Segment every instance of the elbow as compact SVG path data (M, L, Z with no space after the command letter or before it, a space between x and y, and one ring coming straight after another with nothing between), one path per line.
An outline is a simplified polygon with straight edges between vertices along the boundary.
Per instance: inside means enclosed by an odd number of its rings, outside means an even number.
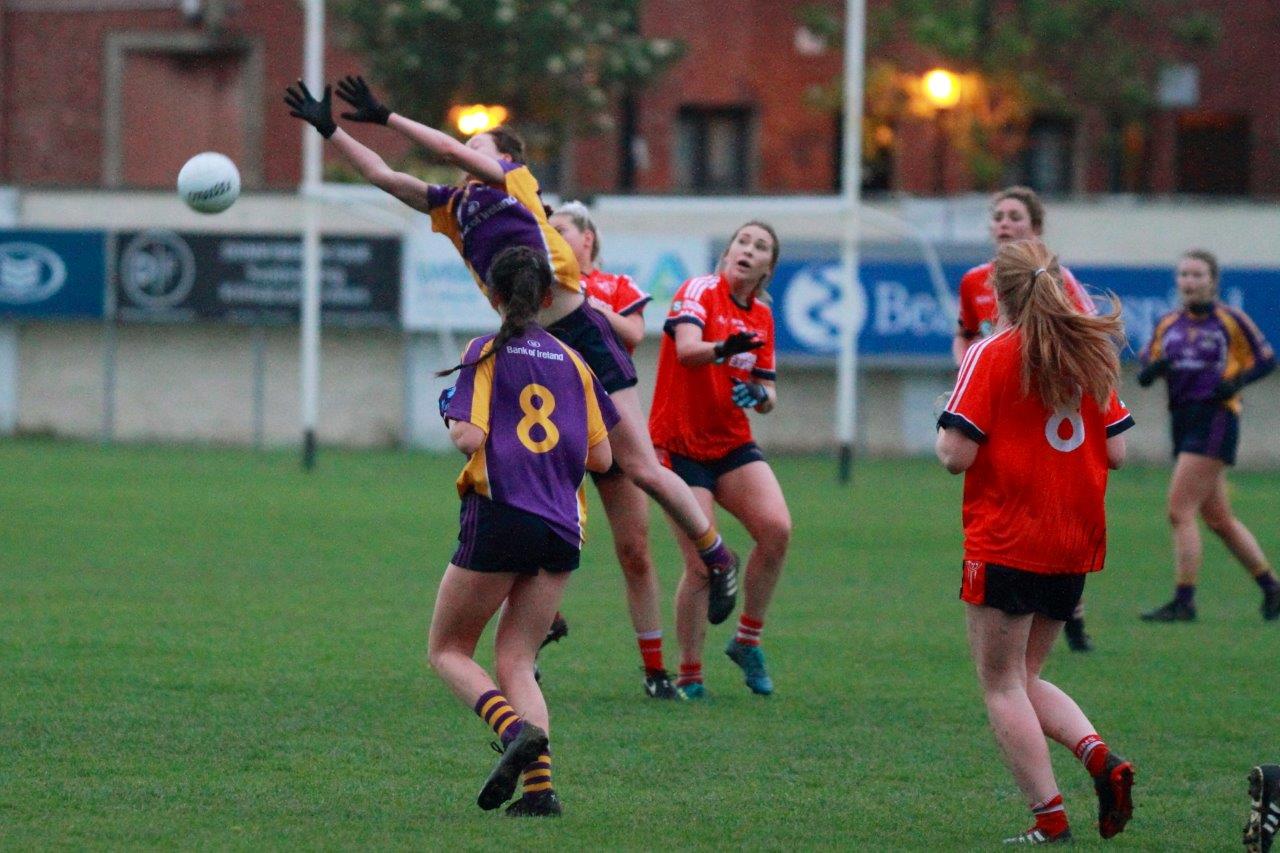
M1114 470L1120 469L1125 464L1127 453L1127 444L1122 437L1118 436L1107 441L1107 461L1109 469Z
M477 441L468 436L453 441L455 445L460 452L469 457L479 450L483 444L483 440Z
M394 194L396 189L396 173L389 168L385 167L370 168L365 175L366 179L372 184L383 191Z
M696 348L682 348L677 345L676 352L677 362L684 367L697 367L707 362Z

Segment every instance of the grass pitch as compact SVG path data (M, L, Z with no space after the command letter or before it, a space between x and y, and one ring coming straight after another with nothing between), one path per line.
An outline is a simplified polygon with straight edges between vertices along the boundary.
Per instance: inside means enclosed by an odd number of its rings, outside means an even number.
M569 848L979 848L1025 828L1029 818L990 736L967 654L959 601L960 482L926 460L860 464L852 488L838 487L824 458L775 459L796 523L792 552L764 638L777 693L768 700L750 695L722 652L732 623L712 629L705 665L712 702L695 705L648 701L603 516L593 501L592 538L564 605L572 634L542 656L565 819L555 822L512 821L476 809L473 797L492 763L489 731L426 670L425 634L436 583L456 537L455 456L325 452L316 473L303 474L293 454L94 446L19 440L0 444L0 842L7 849L78 847L532 849ZM1100 648L1085 657L1059 649L1045 673L1077 698L1108 741L1137 764L1136 818L1111 847L1225 849L1237 846L1246 808L1245 773L1256 762L1280 760L1275 704L1280 624L1262 623L1257 590L1216 541L1207 542L1198 624L1152 626L1135 617L1171 591L1169 544L1162 504L1168 469L1134 467L1112 479L1110 567L1088 585L1089 627ZM1280 550L1273 509L1280 501L1280 474L1233 473L1235 506L1274 559ZM1055 746L1054 760L1078 841L1097 847L1092 786L1070 754ZM676 663L670 609L678 561L665 524L655 515L650 536L663 579L669 664ZM725 522L734 545L746 545L741 530Z

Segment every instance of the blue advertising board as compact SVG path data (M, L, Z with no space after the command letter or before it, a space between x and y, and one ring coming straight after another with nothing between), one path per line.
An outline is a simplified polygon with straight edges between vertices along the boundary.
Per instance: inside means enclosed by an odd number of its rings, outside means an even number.
M0 318L100 318L104 316L106 280L105 233L100 231L50 231L0 230Z
M962 275L973 265L965 263L942 264L950 298L942 301L923 262L866 260L860 266L860 286L854 294L854 304L846 309L841 299L839 258L834 249L829 255L780 262L769 288L773 303L779 353L817 357L834 357L839 351L839 317L852 310L859 333L859 351L864 357L949 359L955 329L954 292ZM1105 309L1105 293L1112 290L1121 299L1130 346L1126 355L1131 358L1146 344L1159 317L1178 306L1171 267L1070 266L1073 271ZM1226 269L1223 273L1221 294L1224 301L1247 312L1271 343L1280 345L1280 269Z

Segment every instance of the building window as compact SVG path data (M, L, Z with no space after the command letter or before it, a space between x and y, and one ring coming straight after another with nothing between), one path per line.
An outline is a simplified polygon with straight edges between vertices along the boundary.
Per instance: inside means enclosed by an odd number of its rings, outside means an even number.
M1177 125L1177 188L1179 192L1215 195L1247 195L1249 184L1249 167L1251 150L1249 120L1247 116L1221 113L1189 113L1178 116Z
M1072 148L1074 136L1074 122L1067 118L1042 116L1034 118L1027 132L1027 138L1013 182L1023 183L1040 193L1052 195L1069 193L1072 188Z
M712 192L746 192L752 184L749 158L751 112L746 108L713 108L681 107L678 117L676 165L676 178L679 189Z

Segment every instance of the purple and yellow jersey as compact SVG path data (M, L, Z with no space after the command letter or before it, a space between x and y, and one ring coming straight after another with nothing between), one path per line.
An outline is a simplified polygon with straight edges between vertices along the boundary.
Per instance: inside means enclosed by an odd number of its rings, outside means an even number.
M1159 320L1148 345L1141 356L1144 365L1165 358L1170 362L1167 376L1169 408L1210 401L1219 382L1223 380L1249 379L1252 372L1269 367L1274 361L1274 353L1256 325L1240 310L1218 303L1209 315L1197 316L1185 310L1170 312ZM1237 394L1224 404L1238 414L1243 406Z
M471 180L463 186L428 185L427 203L433 231L443 234L453 242L483 292L487 292L486 283L490 265L498 253L511 246L526 246L547 256L559 285L575 293L583 292L579 266L569 246L548 222L537 181L525 165L507 161L498 161L505 174L503 184L497 185Z
M563 539L580 548L584 540L586 509L583 481L588 449L603 441L619 418L611 399L576 352L537 325L530 325L523 333L508 341L500 352L475 366L463 368L445 414L448 419L469 422L486 433L484 445L471 456L456 482L460 497L473 490L486 498L533 513L546 521ZM474 362L492 347L493 334L471 340L463 357L464 363Z

